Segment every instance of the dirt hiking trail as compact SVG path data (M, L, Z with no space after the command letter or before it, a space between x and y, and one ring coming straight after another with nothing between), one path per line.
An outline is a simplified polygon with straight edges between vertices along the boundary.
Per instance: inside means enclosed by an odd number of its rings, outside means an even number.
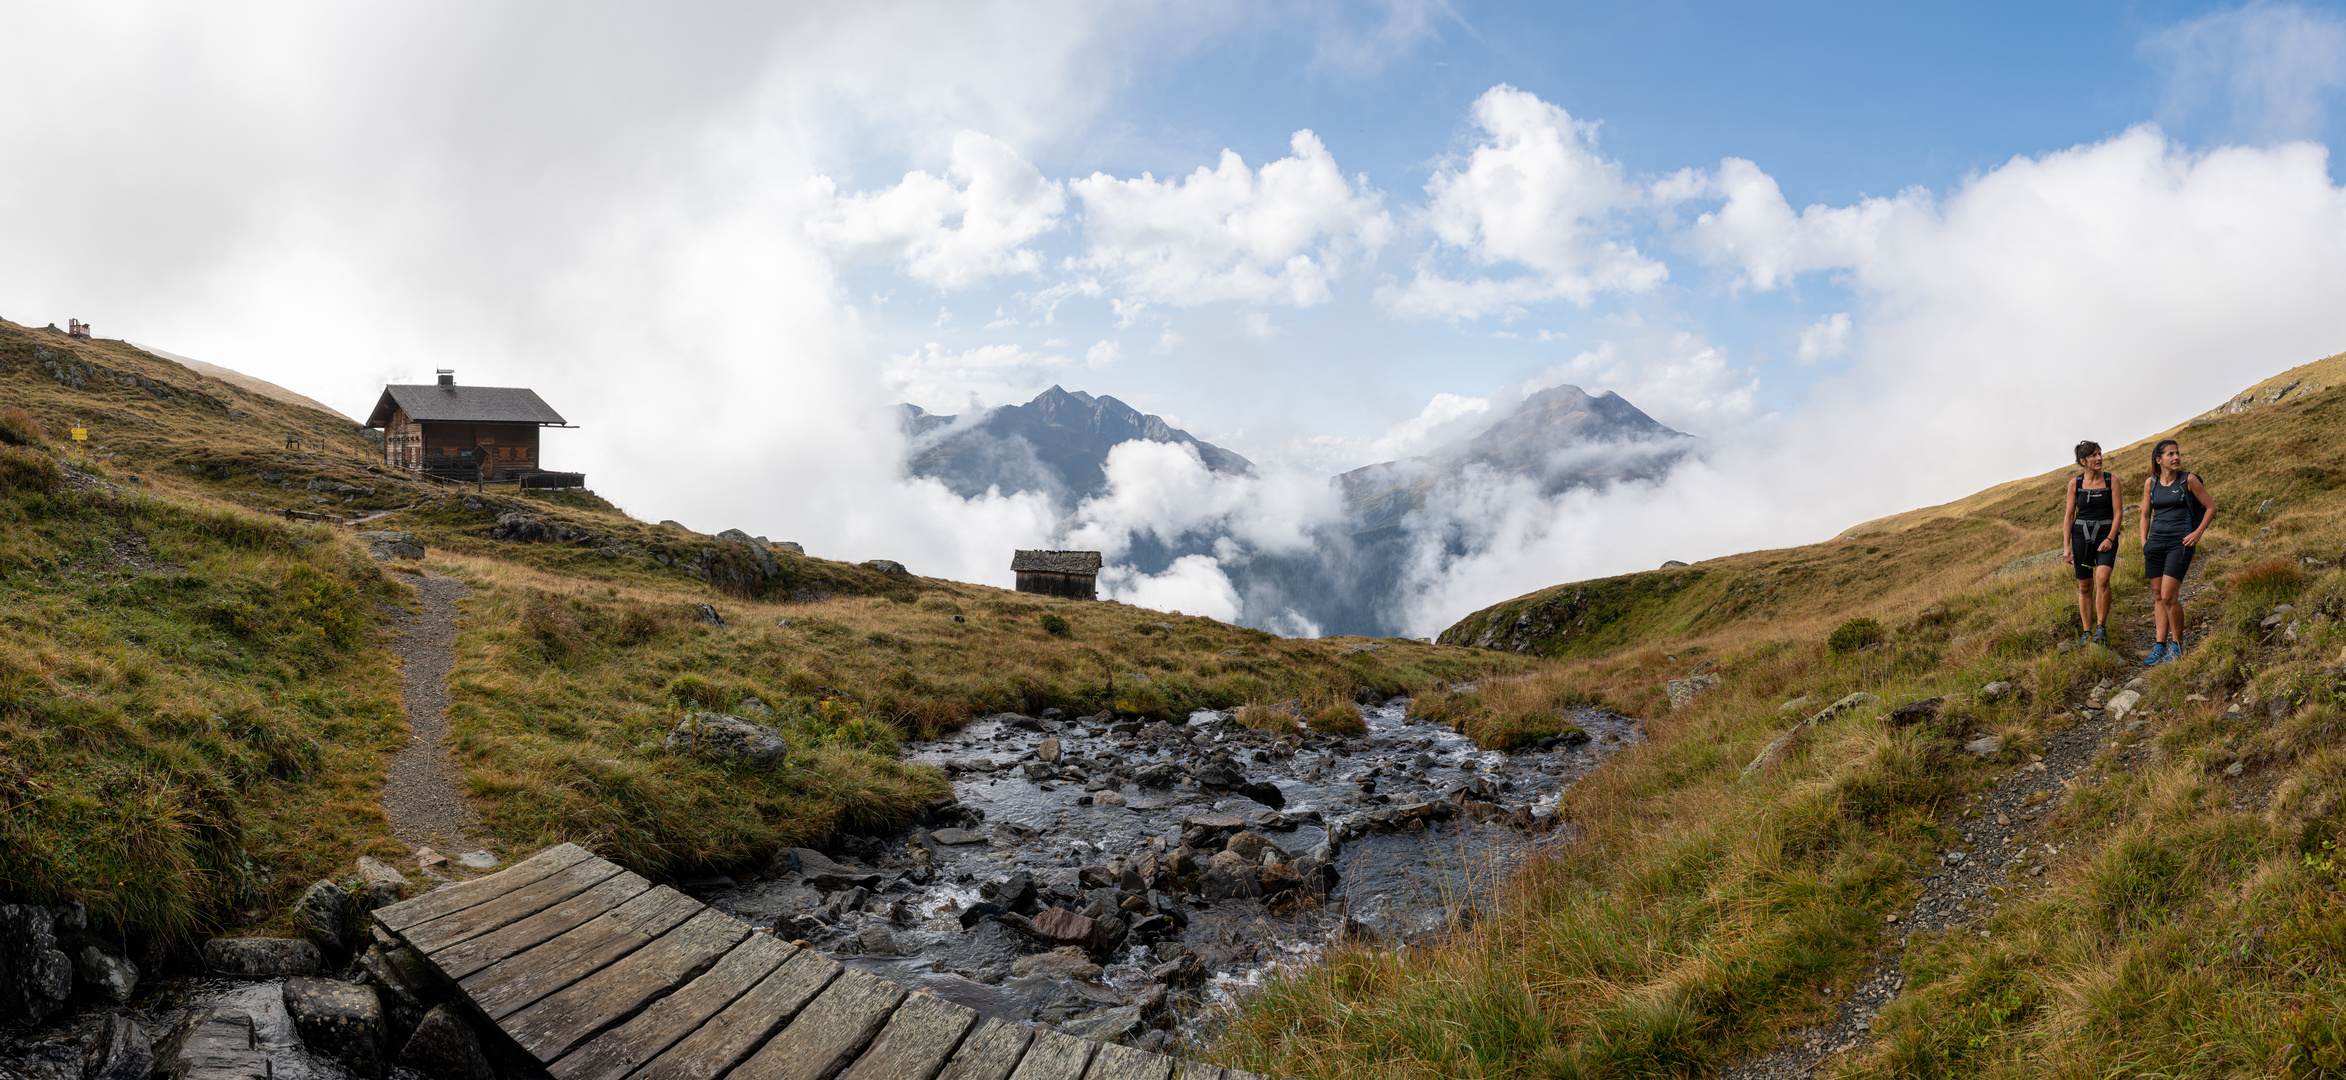
M414 849L429 846L448 854L475 847L469 834L478 828L478 818L463 796L461 774L449 754L447 736L448 677L452 668L458 618L455 604L471 591L461 580L426 573L415 578L418 612L404 620L401 636L391 647L401 662L402 693L408 717L409 739L389 762L382 804L393 835Z

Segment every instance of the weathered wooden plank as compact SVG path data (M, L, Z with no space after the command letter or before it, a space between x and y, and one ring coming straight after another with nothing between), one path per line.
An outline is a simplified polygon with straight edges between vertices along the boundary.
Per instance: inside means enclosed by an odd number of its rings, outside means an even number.
M927 993L917 993L907 996L870 1047L843 1074L841 1080L932 1080L979 1018L976 1011Z
M587 1042L548 1067L556 1080L617 1080L687 1036L746 993L782 965L806 954L767 934L752 934L693 982L669 996L652 1003L641 1014Z
M1224 1080L1229 1075L1221 1067L1195 1062L1186 1062L1181 1064L1180 1070L1177 1075L1179 1080Z
M1099 1046L1084 1076L1084 1080L1170 1080L1176 1062L1171 1058L1121 1045L1107 1044Z
M400 932L409 944L428 955L541 912L545 909L584 892L608 878L626 872L602 859L592 859L562 870L496 898L441 917L410 926Z
M594 887L531 916L441 950L430 957L430 961L450 978L459 980L567 932L597 916L612 911L650 889L652 884L638 875L625 871L598 882Z
M459 985L488 1018L498 1021L626 956L700 910L702 905L664 886L645 892L610 913L598 917L554 939L458 981Z
M905 987L861 971L847 970L766 1045L729 1075L729 1080L830 1080L866 1047L908 992Z
M843 972L837 962L801 949L797 956L682 1040L631 1075L630 1080L708 1080L725 1074L790 1020Z
M594 857L591 852L575 844L566 843L542 851L500 872L466 882L445 886L419 897L377 909L371 914L378 923L395 932L410 926L460 910L499 896Z
M1080 1080L1096 1048L1095 1044L1051 1031L1038 1032L1010 1080Z
M542 1063L551 1063L614 1022L678 987L714 963L750 933L750 925L726 913L705 907L698 915L622 959L506 1018L499 1026Z
M999 1019L988 1019L968 1036L935 1080L1007 1080L1025 1052L1033 1033L1033 1029Z

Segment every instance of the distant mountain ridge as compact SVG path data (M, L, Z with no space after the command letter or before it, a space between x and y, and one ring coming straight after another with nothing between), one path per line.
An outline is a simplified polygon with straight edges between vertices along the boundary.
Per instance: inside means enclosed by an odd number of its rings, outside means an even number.
M1479 466L1497 473L1531 476L1545 495L1630 480L1658 479L1688 450L1693 438L1661 424L1612 391L1593 396L1574 385L1558 385L1530 395L1513 410L1475 434L1416 457L1366 466L1335 477L1362 532L1395 526L1411 511L1422 509L1431 491L1463 480L1468 469Z
M1113 447L1133 440L1192 445L1210 471L1242 475L1253 472L1253 463L1239 454L1203 441L1152 414L1144 414L1111 396L1096 396L1055 385L1025 404L999 407L965 423L959 416L934 414L910 403L898 405L901 425L913 442L908 467L912 475L939 479L964 499L997 487L1004 492L1045 491L1059 497L1069 506L1106 491L1105 462Z

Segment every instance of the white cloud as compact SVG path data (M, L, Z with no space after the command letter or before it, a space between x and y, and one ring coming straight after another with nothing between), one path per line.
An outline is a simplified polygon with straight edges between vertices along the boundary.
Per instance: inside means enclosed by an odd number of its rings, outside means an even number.
M1242 329L1250 337L1260 339L1271 337L1278 333L1279 328L1271 322L1268 313L1260 311L1251 311L1243 314L1241 320Z
M1242 600L1214 556L1193 553L1174 560L1163 572L1153 575L1142 574L1126 566L1105 566L1102 571L1102 590L1107 597L1142 607L1204 616L1224 621L1236 621L1242 614Z
M1041 265L1041 255L1023 245L1056 226L1065 204L1064 190L1000 140L965 130L953 136L950 166L942 177L915 170L894 187L879 192L840 196L828 176L808 181L812 196L806 227L811 237L850 260L899 259L906 274L944 289L964 288L996 275L1032 272Z
M1124 355L1121 346L1115 341L1102 340L1091 346L1086 353L1086 366L1095 369L1107 366L1121 359Z
M1848 350L1852 323L1848 313L1833 313L1801 331L1797 345L1796 358L1799 363L1805 364L1842 355Z
M2236 9L2211 13L2164 29L2145 38L2142 50L2163 69L2168 81L2163 117L2171 123L2190 123L2204 113L2227 112L2220 127L2234 137L2264 144L2287 139L2318 138L2323 134L2331 97L2346 86L2346 20L2296 5L2255 2Z
M1429 201L1419 220L1443 246L1460 251L1476 266L1513 265L1524 272L1508 277L1447 278L1433 264L1422 265L1408 286L1380 288L1377 299L1392 313L1405 317L1473 318L1558 299L1586 305L1599 292L1640 292L1665 280L1668 270L1619 235L1617 214L1645 203L1645 193L1625 179L1620 165L1595 152L1595 127L1527 92L1502 84L1484 93L1471 110L1486 138L1462 162L1439 170L1425 187Z
M1396 425L1369 447L1374 460L1394 460L1423 453L1445 443L1469 436L1493 419L1491 399L1463 396L1446 392L1435 394L1418 415Z
M1393 232L1390 217L1381 208L1381 197L1363 181L1348 181L1318 138L1306 129L1291 138L1291 156L1251 170L1236 153L1224 150L1217 167L1158 182L1151 174L1123 181L1100 173L1068 183L1083 204L1086 251L1080 265L1111 275L1129 298L1184 307L1225 300L1306 307L1330 300L1330 284L1354 258L1371 258Z
M1721 349L1698 336L1681 332L1650 339L1633 339L1626 345L1609 340L1526 383L1527 390L1570 383L1595 394L1611 389L1656 420L1675 429L1697 435L1712 435L1744 424L1760 414L1758 377L1750 371L1730 365Z
M1846 208L1811 205L1797 215L1792 212L1775 180L1752 162L1729 157L1701 186L1673 183L1667 186L1672 198L1724 197L1722 209L1702 214L1686 235L1690 246L1705 262L1739 268L1742 283L1763 290L1774 289L1802 272L1853 265L1866 257L1878 242L1882 229L1902 211L1928 205L1927 192L1910 192L1893 199L1874 198Z
M958 351L931 341L910 353L890 356L881 378L895 396L938 411L950 411L954 406L942 403L972 401L999 404L1022 400L1055 381L1076 365L1069 357L1032 351L1015 344L993 344Z

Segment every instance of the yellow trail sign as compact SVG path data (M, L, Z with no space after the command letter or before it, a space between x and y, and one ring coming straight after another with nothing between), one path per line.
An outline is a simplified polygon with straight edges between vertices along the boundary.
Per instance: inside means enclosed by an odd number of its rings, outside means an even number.
M83 442L87 440L89 430L85 427L75 427L71 429L71 439L75 442Z

